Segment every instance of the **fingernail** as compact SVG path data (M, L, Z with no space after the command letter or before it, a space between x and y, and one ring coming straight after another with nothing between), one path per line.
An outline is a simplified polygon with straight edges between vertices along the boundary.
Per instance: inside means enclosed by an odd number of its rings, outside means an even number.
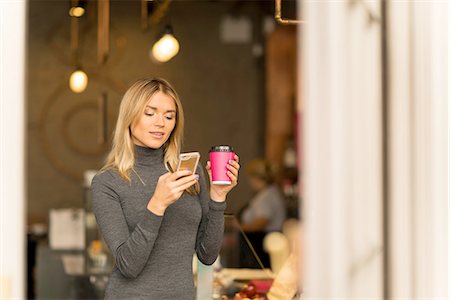
M229 160L229 163L233 163L233 160Z
M199 178L199 175L197 174L196 173L195 177L198 181Z

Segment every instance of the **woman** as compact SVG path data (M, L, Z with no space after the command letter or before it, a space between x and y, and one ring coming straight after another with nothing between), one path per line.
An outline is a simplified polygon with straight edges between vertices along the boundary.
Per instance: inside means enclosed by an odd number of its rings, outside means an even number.
M243 208L240 214L240 220L242 229L246 234L265 267L270 267L268 254L263 249L263 241L266 234L275 231L281 231L284 222L286 218L286 210L283 196L276 184L275 185L274 178L269 163L262 159L255 159L247 164L245 169L248 176L250 187L255 192L255 196L249 201L248 205ZM244 251L241 256L241 267L259 268L259 265L247 251Z
M198 167L195 175L187 171L175 171L177 164L183 138L184 120L183 111L178 95L168 82L162 79L140 79L131 86L125 94L121 103L111 151L108 156L106 164L92 181L93 209L101 232L115 259L115 267L111 275L105 295L105 299L194 299L195 295L192 271L192 259L194 251L203 264L212 264L217 258L223 235L225 201L228 193L237 183L239 166L237 155L228 165L228 172L233 184L226 186L208 185L202 168ZM206 167L211 179L210 162Z
M283 197L278 187L274 182L274 179L268 162L262 159L255 159L248 163L245 169L248 176L250 187L256 194L250 201L247 207L243 211L241 217L242 227L245 232L262 232L266 233L276 231L281 231L284 222L286 218L286 210Z

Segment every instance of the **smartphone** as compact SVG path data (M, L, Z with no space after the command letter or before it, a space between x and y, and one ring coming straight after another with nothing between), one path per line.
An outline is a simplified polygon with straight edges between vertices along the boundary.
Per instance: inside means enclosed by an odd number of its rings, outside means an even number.
M200 158L200 153L198 152L190 152L188 153L182 153L180 154L177 168L177 171L184 170L190 170L194 175Z

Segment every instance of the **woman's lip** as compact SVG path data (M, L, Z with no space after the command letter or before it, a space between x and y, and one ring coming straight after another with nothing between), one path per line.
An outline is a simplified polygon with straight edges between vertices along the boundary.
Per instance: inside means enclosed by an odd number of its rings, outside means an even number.
M161 139L159 138L162 138L164 135L164 133L158 132L149 132L153 137Z

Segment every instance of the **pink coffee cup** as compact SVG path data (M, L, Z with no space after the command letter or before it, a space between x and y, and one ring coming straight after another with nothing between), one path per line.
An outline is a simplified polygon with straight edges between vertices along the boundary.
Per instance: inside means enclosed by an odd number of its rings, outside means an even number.
M218 185L227 185L231 184L231 180L227 174L228 169L227 168L228 161L233 159L234 153L232 147L224 145L218 146L213 146L209 152L212 176L212 183Z

